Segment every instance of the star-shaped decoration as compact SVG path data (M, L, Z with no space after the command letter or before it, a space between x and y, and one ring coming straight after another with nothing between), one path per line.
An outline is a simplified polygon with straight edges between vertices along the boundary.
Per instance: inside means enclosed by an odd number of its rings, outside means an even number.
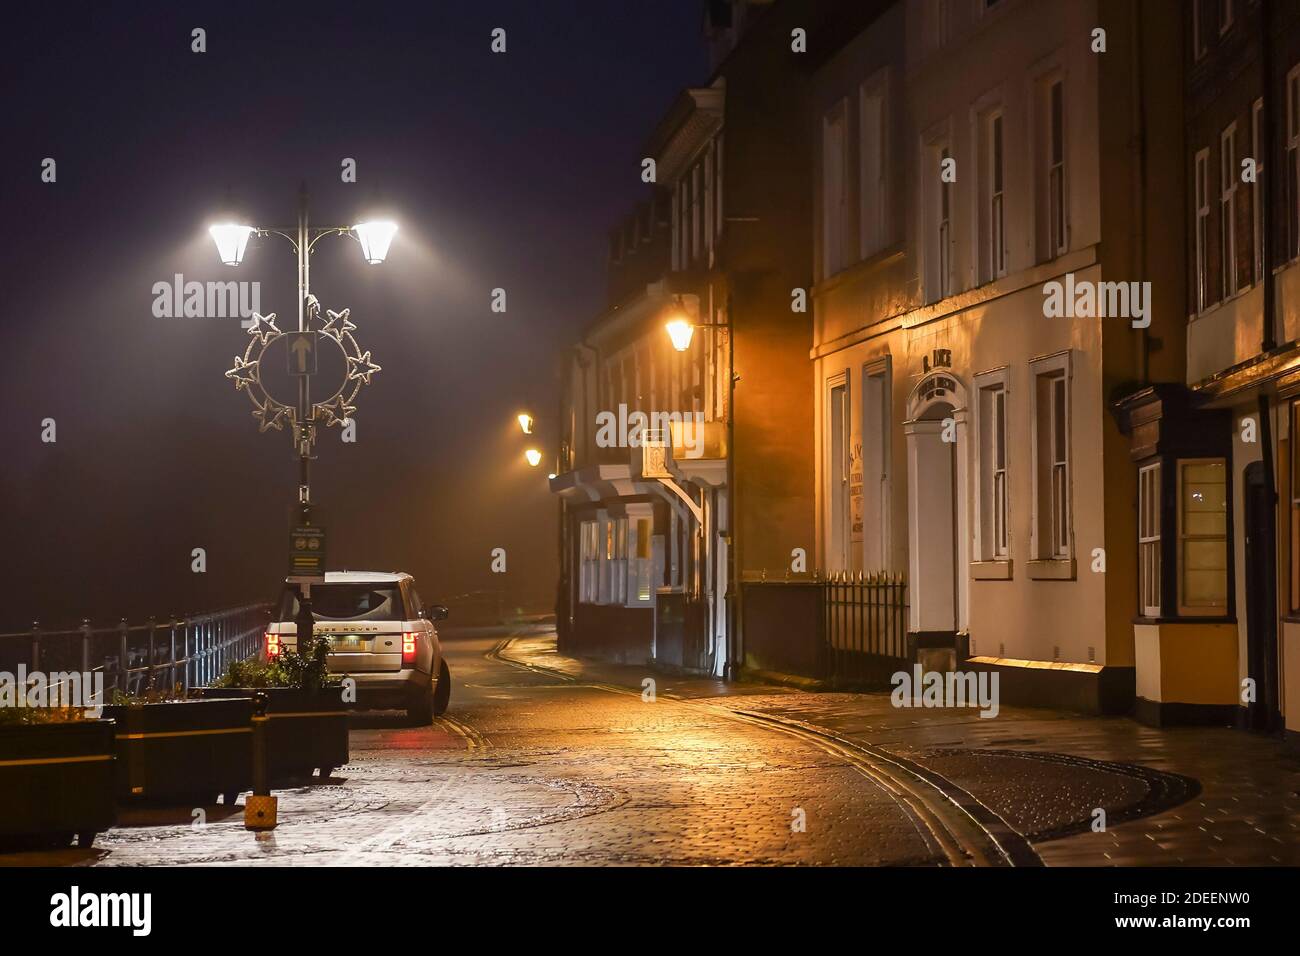
M283 419L286 408L267 400L265 404L259 406L252 412L253 416L259 420L259 432L264 432L272 428L279 430L283 429Z
M224 373L225 377L233 379L237 391L253 384L257 381L259 361L246 362L241 356L235 356L235 366Z
M345 424L352 414L356 412L356 407L347 404L341 394L324 403L320 403L315 406L323 416L327 426L338 424Z
M280 330L275 326L276 313L272 313L266 316L253 312L253 323L248 329L249 334L258 338L261 345L265 347L269 340L281 334Z
M348 356L348 380L360 379L366 384L371 384L371 375L383 368L371 362L371 352L368 350L358 357Z
M337 341L341 342L343 335L357 328L349 319L351 309L345 309L339 313L326 309L330 320L319 330L324 334L330 335Z

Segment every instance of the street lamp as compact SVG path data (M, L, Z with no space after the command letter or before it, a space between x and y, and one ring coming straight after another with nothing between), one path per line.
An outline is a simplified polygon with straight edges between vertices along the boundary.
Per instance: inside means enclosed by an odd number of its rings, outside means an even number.
M676 351L683 352L689 349L694 334L694 325L686 318L676 318L666 323L666 330Z
M521 413L516 417L523 433L527 435L532 433L534 419L528 413Z
M369 264L380 264L385 260L392 239L398 228L397 224L386 220L376 220L353 225L352 231L361 244L363 256Z
M727 431L726 484L728 489L735 489L734 435L735 411L735 387L739 377L735 372L735 338L731 331L732 301L729 292L726 299L725 313L727 322L693 323L680 295L676 297L665 328L675 351L686 352L690 347L696 327L728 330L725 346L727 351L726 367L727 373L726 425ZM734 679L737 655L736 646L733 642L737 640L736 604L733 599L733 583L739 580L737 561L738 549L730 546L727 550L728 574L727 612L729 621L727 629L728 652L727 679ZM734 527L736 519L735 494L730 492L727 496L728 527Z
M231 223L210 225L209 232L217 246L221 262L229 266L238 266L243 259L249 237L256 231L253 227Z
M313 331L310 324L320 313L320 303L310 293L310 257L318 241L326 235L349 236L358 240L366 263L378 264L384 261L398 226L388 219L372 219L350 226L309 227L307 194L305 186L300 190L297 227L263 227L246 225L228 220L208 227L223 264L237 266L242 262L249 238L277 235L289 242L297 255L298 333L329 335L341 343L353 327L348 320L348 310L331 314L330 322L320 330ZM310 382L311 374L298 374L298 408L273 411L274 427L278 429L281 414L287 411L293 424L300 463L299 501L305 511L310 507L310 451L314 442L317 417L311 398ZM348 381L370 381L370 375L380 369L370 361L370 353L348 357ZM334 415L326 402L321 407L327 423L345 422L351 409L345 398ZM253 380L247 370L253 365L238 365L228 374L240 388ZM274 327L273 316L257 318L259 323L266 321L274 335L282 334ZM271 333L259 332L256 325L254 329L264 347ZM268 409L262 407L263 423L267 422ZM305 351L312 346L304 342L301 346Z
M525 457L528 463L532 467L537 467L541 460L542 455L540 451L534 448L530 448L525 453Z

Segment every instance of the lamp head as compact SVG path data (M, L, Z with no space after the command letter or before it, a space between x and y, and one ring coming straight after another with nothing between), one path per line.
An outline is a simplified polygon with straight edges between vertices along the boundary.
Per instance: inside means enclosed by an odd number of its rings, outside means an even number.
M392 240L398 229L397 223L387 219L371 219L353 226L351 230L360 242L364 259L370 264L380 264L385 260Z
M253 227L229 221L211 225L208 230L217 247L220 259L224 265L237 266L242 262L250 235L257 230Z
M680 315L667 322L665 327L675 350L683 352L689 348L693 337L694 325L684 315Z

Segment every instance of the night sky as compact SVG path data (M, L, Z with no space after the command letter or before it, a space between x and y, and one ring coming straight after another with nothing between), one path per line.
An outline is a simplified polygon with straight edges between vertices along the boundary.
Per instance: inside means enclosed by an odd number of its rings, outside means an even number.
M515 606L549 607L556 577L555 503L544 480L554 452L557 354L602 308L607 230L647 189L639 181L640 148L678 89L708 79L699 0L516 2L32 5L0 34L4 126L0 196L6 227L0 266L0 316L5 372L0 378L0 630L179 613L271 598L285 572L289 505L296 496L296 465L288 432L259 433L248 400L222 375L248 340L237 318L155 318L152 285L173 279L261 281L261 311L279 313L281 329L295 324L294 255L283 239L255 240L238 269L221 266L205 230L230 194L260 226L293 224L299 183L310 189L314 224L353 224L377 200L393 210L401 228L385 265L367 266L351 239L323 239L312 263L312 290L327 309L351 308L357 339L383 369L358 400L356 444L343 445L335 428L319 439L312 494L326 514L331 567L411 570L427 602L502 586ZM529 469L514 414L527 406L538 416L543 466ZM507 548L508 574L488 570L493 547ZM505 56L488 49L494 26L508 30ZM507 289L508 313L490 311L492 288ZM190 52L192 28L207 29L207 53ZM357 160L358 183L339 181L344 157ZM206 548L207 573L191 573L191 549ZM57 183L40 182L43 158L57 160ZM44 418L56 420L57 442L40 441Z

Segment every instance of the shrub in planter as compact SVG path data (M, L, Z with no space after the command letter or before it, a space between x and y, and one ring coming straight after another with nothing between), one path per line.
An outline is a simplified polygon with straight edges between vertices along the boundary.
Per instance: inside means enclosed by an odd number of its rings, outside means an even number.
M80 711L57 713L29 708L0 710L0 821L0 847L10 849L69 844L75 835L80 847L89 847L97 834L113 825L116 819L113 797L114 752L113 722L83 719Z
M136 799L155 801L187 800L206 802L221 794L226 804L232 805L239 793L252 788L252 698L246 696L223 700L184 700L129 701L104 708L103 715L116 722L116 793L120 802Z
M308 656L301 656L287 647L275 661L252 660L234 663L212 687L198 689L196 693L204 699L251 697L261 692L268 698L267 716L270 720L267 731L269 773L272 781L320 771L322 779L349 760L348 715L342 696L342 678L328 674L326 667L327 641L319 638Z

